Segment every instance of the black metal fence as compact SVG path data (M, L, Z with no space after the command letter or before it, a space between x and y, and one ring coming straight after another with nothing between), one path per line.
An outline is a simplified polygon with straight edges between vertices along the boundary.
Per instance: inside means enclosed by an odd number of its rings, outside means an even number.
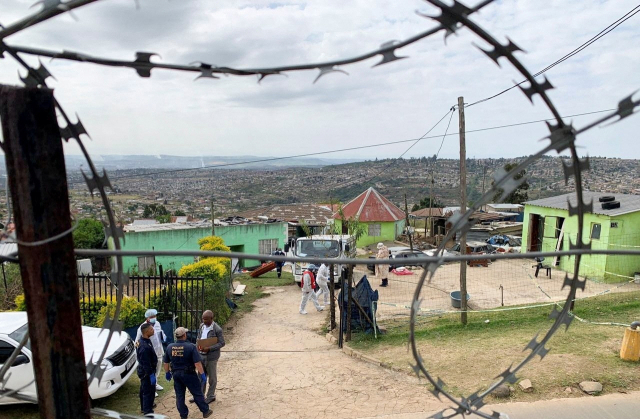
M158 320L163 321L175 321L174 327L182 326L192 331L197 329L204 306L205 296L204 277L179 277L171 273L164 273L160 267L159 275L137 276L130 276L128 283L123 285L122 291L125 298L132 298L147 308L155 308L158 312ZM78 276L81 301L81 314L84 324L101 326L96 324L101 308L109 305L116 304L118 287L111 281L109 275L100 275L92 274Z

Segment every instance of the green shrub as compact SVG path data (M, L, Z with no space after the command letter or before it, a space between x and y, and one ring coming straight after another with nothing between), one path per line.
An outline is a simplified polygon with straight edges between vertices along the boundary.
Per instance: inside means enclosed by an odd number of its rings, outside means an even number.
M145 320L145 313L146 309L145 306L134 298L128 297L123 297L119 318L123 323L123 327L127 328L139 325ZM98 327L103 327L108 314L110 319L114 318L116 306L116 301L113 301L101 308L98 314L96 322Z
M26 306L25 295L23 294L19 294L15 299L15 307L16 305L15 311L26 311Z
M98 318L100 312L103 307L107 306L108 302L106 298L98 297L94 299L84 296L80 301L80 307L82 316L83 324L86 326L96 327L100 327L97 322Z
M172 320L172 314L175 309L179 310L181 307L181 303L175 301L175 295L171 295L171 293L161 288L157 288L156 290L150 291L146 299L145 304L146 307L156 309L158 313L157 317L158 321L165 321Z

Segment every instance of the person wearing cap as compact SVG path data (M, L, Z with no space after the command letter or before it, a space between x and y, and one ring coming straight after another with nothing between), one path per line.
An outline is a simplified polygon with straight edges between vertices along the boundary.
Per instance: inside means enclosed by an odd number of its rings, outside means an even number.
M285 263L280 261L279 260L276 264L277 277L281 279L282 269ZM281 256L285 256L285 253L283 252L281 248L277 248L275 252L274 251L274 255Z
M323 311L324 307L319 305L315 292L316 285L315 280L315 276L314 272L318 270L314 264L310 264L303 273L303 276L301 281L302 297L299 313L305 315L308 313L304 310L309 299L310 298L318 311Z
M166 343L167 338L161 327L160 323L157 320L157 315L158 313L156 309L150 308L145 313L145 321L141 324L151 324L155 331L154 335L150 339L158 359L156 374L159 375L162 370L162 360L164 352L163 344ZM141 327L137 330L136 343L141 339ZM163 390L163 387L156 383L156 390L159 391Z
M189 414L189 410L185 402L185 395L187 388L193 396L195 402L205 419L213 414L212 410L206 402L203 394L202 387L206 382L207 378L202 364L202 360L195 345L186 341L187 335L187 329L183 327L178 327L175 331L176 342L169 344L163 358L163 363L166 381L174 380L174 388L176 399L176 406L181 419L187 419Z
M149 323L145 323L140 327L141 331L141 337L136 348L137 362L138 360L137 374L140 379L140 395L141 410L143 415L152 414L154 413L155 386L157 382L156 369L158 360L150 338L155 334L154 327Z
M377 264L376 267L376 276L381 278L381 282L380 287L387 287L388 283L389 265L387 264ZM376 259L389 259L389 251L387 247L382 243L378 243L377 247L378 251L377 256L376 254Z

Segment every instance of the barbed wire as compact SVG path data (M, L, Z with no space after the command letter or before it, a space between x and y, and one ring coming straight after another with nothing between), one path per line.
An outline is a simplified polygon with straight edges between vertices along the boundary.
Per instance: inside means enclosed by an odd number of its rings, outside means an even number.
M550 134L542 139L550 141L541 151L525 159L510 171L500 170L493 174L494 184L478 201L465 212L454 213L448 220L452 226L438 249L439 255L415 259L423 264L424 271L418 282L411 306L410 331L410 343L416 363L413 368L417 375L426 377L433 388L431 392L438 398L445 397L455 406L431 416L437 419L472 414L488 419L500 417L498 412L489 414L480 410L484 405L484 398L502 383L515 383L518 371L537 355L543 358L548 352L546 345L554 333L563 325L568 328L572 319L567 302L574 301L577 289L584 289L586 281L579 278L581 255L593 254L638 255L640 251L621 249L591 249L591 242L583 242L584 215L593 209L593 203L584 202L582 190L582 172L589 170L589 161L580 159L575 144L578 135L605 122L615 123L635 113L640 102L631 95L621 100L615 110L580 129L566 123L546 93L553 87L546 77L541 84L535 78L513 54L521 49L510 40L505 46L470 19L470 15L493 2L489 0L470 8L457 1L449 5L437 0L426 0L441 12L438 16L421 15L436 21L438 26L400 42L392 41L383 44L379 49L347 59L289 66L241 69L219 67L201 62L197 65L164 64L150 61L154 53L138 52L134 61L113 60L66 51L58 52L18 46L8 46L3 39L51 18L98 0L73 0L63 3L59 0L43 1L43 9L30 16L0 30L0 47L28 71L27 77L20 77L27 87L47 87L46 79L52 75L41 63L37 69L30 66L20 57L19 53L118 67L132 68L142 77L150 77L152 69L163 69L200 73L197 78L216 78L220 74L243 76L254 75L261 80L268 76L293 71L318 70L319 74L314 81L331 72L345 72L339 67L380 56L380 60L374 67L404 58L396 55L398 49L444 30L446 37L465 27L491 46L490 50L479 49L497 64L500 58L506 59L529 83L529 87L518 86L530 101L538 94L552 114L554 123L547 122ZM502 259L532 257L537 256L575 256L574 272L565 276L563 287L570 287L563 307L559 310L555 306L549 317L555 322L539 340L537 335L525 346L525 351L530 351L521 362L506 369L493 384L466 397L458 398L447 392L443 380L431 375L417 348L415 330L421 307L420 291L433 277L438 268L445 262L485 259ZM533 252L525 255L513 254L443 256L444 244L456 234L466 234L473 224L470 220L471 214L501 191L503 198L517 188L524 179L516 180L515 175L550 151L562 152L567 151L571 154L570 163L562 162L565 181L574 180L576 191L576 205L568 204L569 215L578 217L576 242L570 241L569 250L550 252ZM82 174L91 193L97 190L107 213L106 232L111 250L76 250L77 255L100 255L113 257L111 280L117 284L124 284L129 279L123 269L123 257L133 255L191 255L263 259L266 255L250 255L232 252L177 251L123 251L121 245L125 232L116 225L114 214L107 197L106 188L113 189L105 171L98 172L80 138L86 131L79 119L74 124L56 100L56 106L67 125L61 129L61 137L66 141L75 138L90 167L90 176ZM100 363L104 357L112 335L123 328L119 319L123 287L117 287L117 304L113 319L108 318L104 327L109 333L108 339L97 361L89 360L87 367L90 381L101 378ZM267 256L271 260L358 264L355 259L298 258ZM114 418L137 417L93 408L92 413ZM0 390L0 399L10 392L16 398L21 398L19 390ZM372 260L366 263L375 265L389 262ZM454 413L445 416L452 408Z

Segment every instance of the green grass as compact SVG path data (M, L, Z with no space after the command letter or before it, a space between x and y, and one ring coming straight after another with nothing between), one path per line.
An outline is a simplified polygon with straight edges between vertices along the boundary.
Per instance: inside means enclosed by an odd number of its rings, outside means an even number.
M253 303L258 299L266 297L268 294L263 291L264 287L287 286L291 286L295 284L293 275L289 272L282 271L282 278L277 278L277 273L273 271L262 275L258 278L252 278L247 274L245 274L234 277L234 281L246 285L245 294L242 296L236 297L234 296L233 300L238 306L237 313L244 313L251 312L254 308Z
M488 313L469 313L467 326L461 325L459 314L417 319L416 343L431 372L443 378L457 395L467 394L489 384L496 375L510 365L523 359L526 354L522 350L537 333L539 342L554 322L548 318L552 306ZM542 363L537 356L517 377L531 379L536 390L531 394L516 392L517 400L531 400L541 398L566 397L565 388L586 380L596 380L603 384L606 392L640 390L640 378L637 374L638 363L626 362L618 358L624 327L579 322L574 319L566 333L563 325L545 345L551 351ZM414 358L406 349L408 339L408 318L384 323L388 332L377 339L369 335L355 334L350 346L403 371ZM640 291L607 295L575 302L575 315L592 322L612 322L629 324L640 316ZM465 364L474 366L467 370L459 368Z
M108 397L94 401L93 407L117 411L116 412L136 415L140 415L140 409L139 394L140 382L135 371L130 379L112 395ZM38 405L26 404L20 404L18 405L3 406L0 410L0 419L39 419ZM159 397L156 398L156 402L166 396L173 394L173 382L167 382L163 376L158 378L159 384L164 387L164 391L158 392Z

